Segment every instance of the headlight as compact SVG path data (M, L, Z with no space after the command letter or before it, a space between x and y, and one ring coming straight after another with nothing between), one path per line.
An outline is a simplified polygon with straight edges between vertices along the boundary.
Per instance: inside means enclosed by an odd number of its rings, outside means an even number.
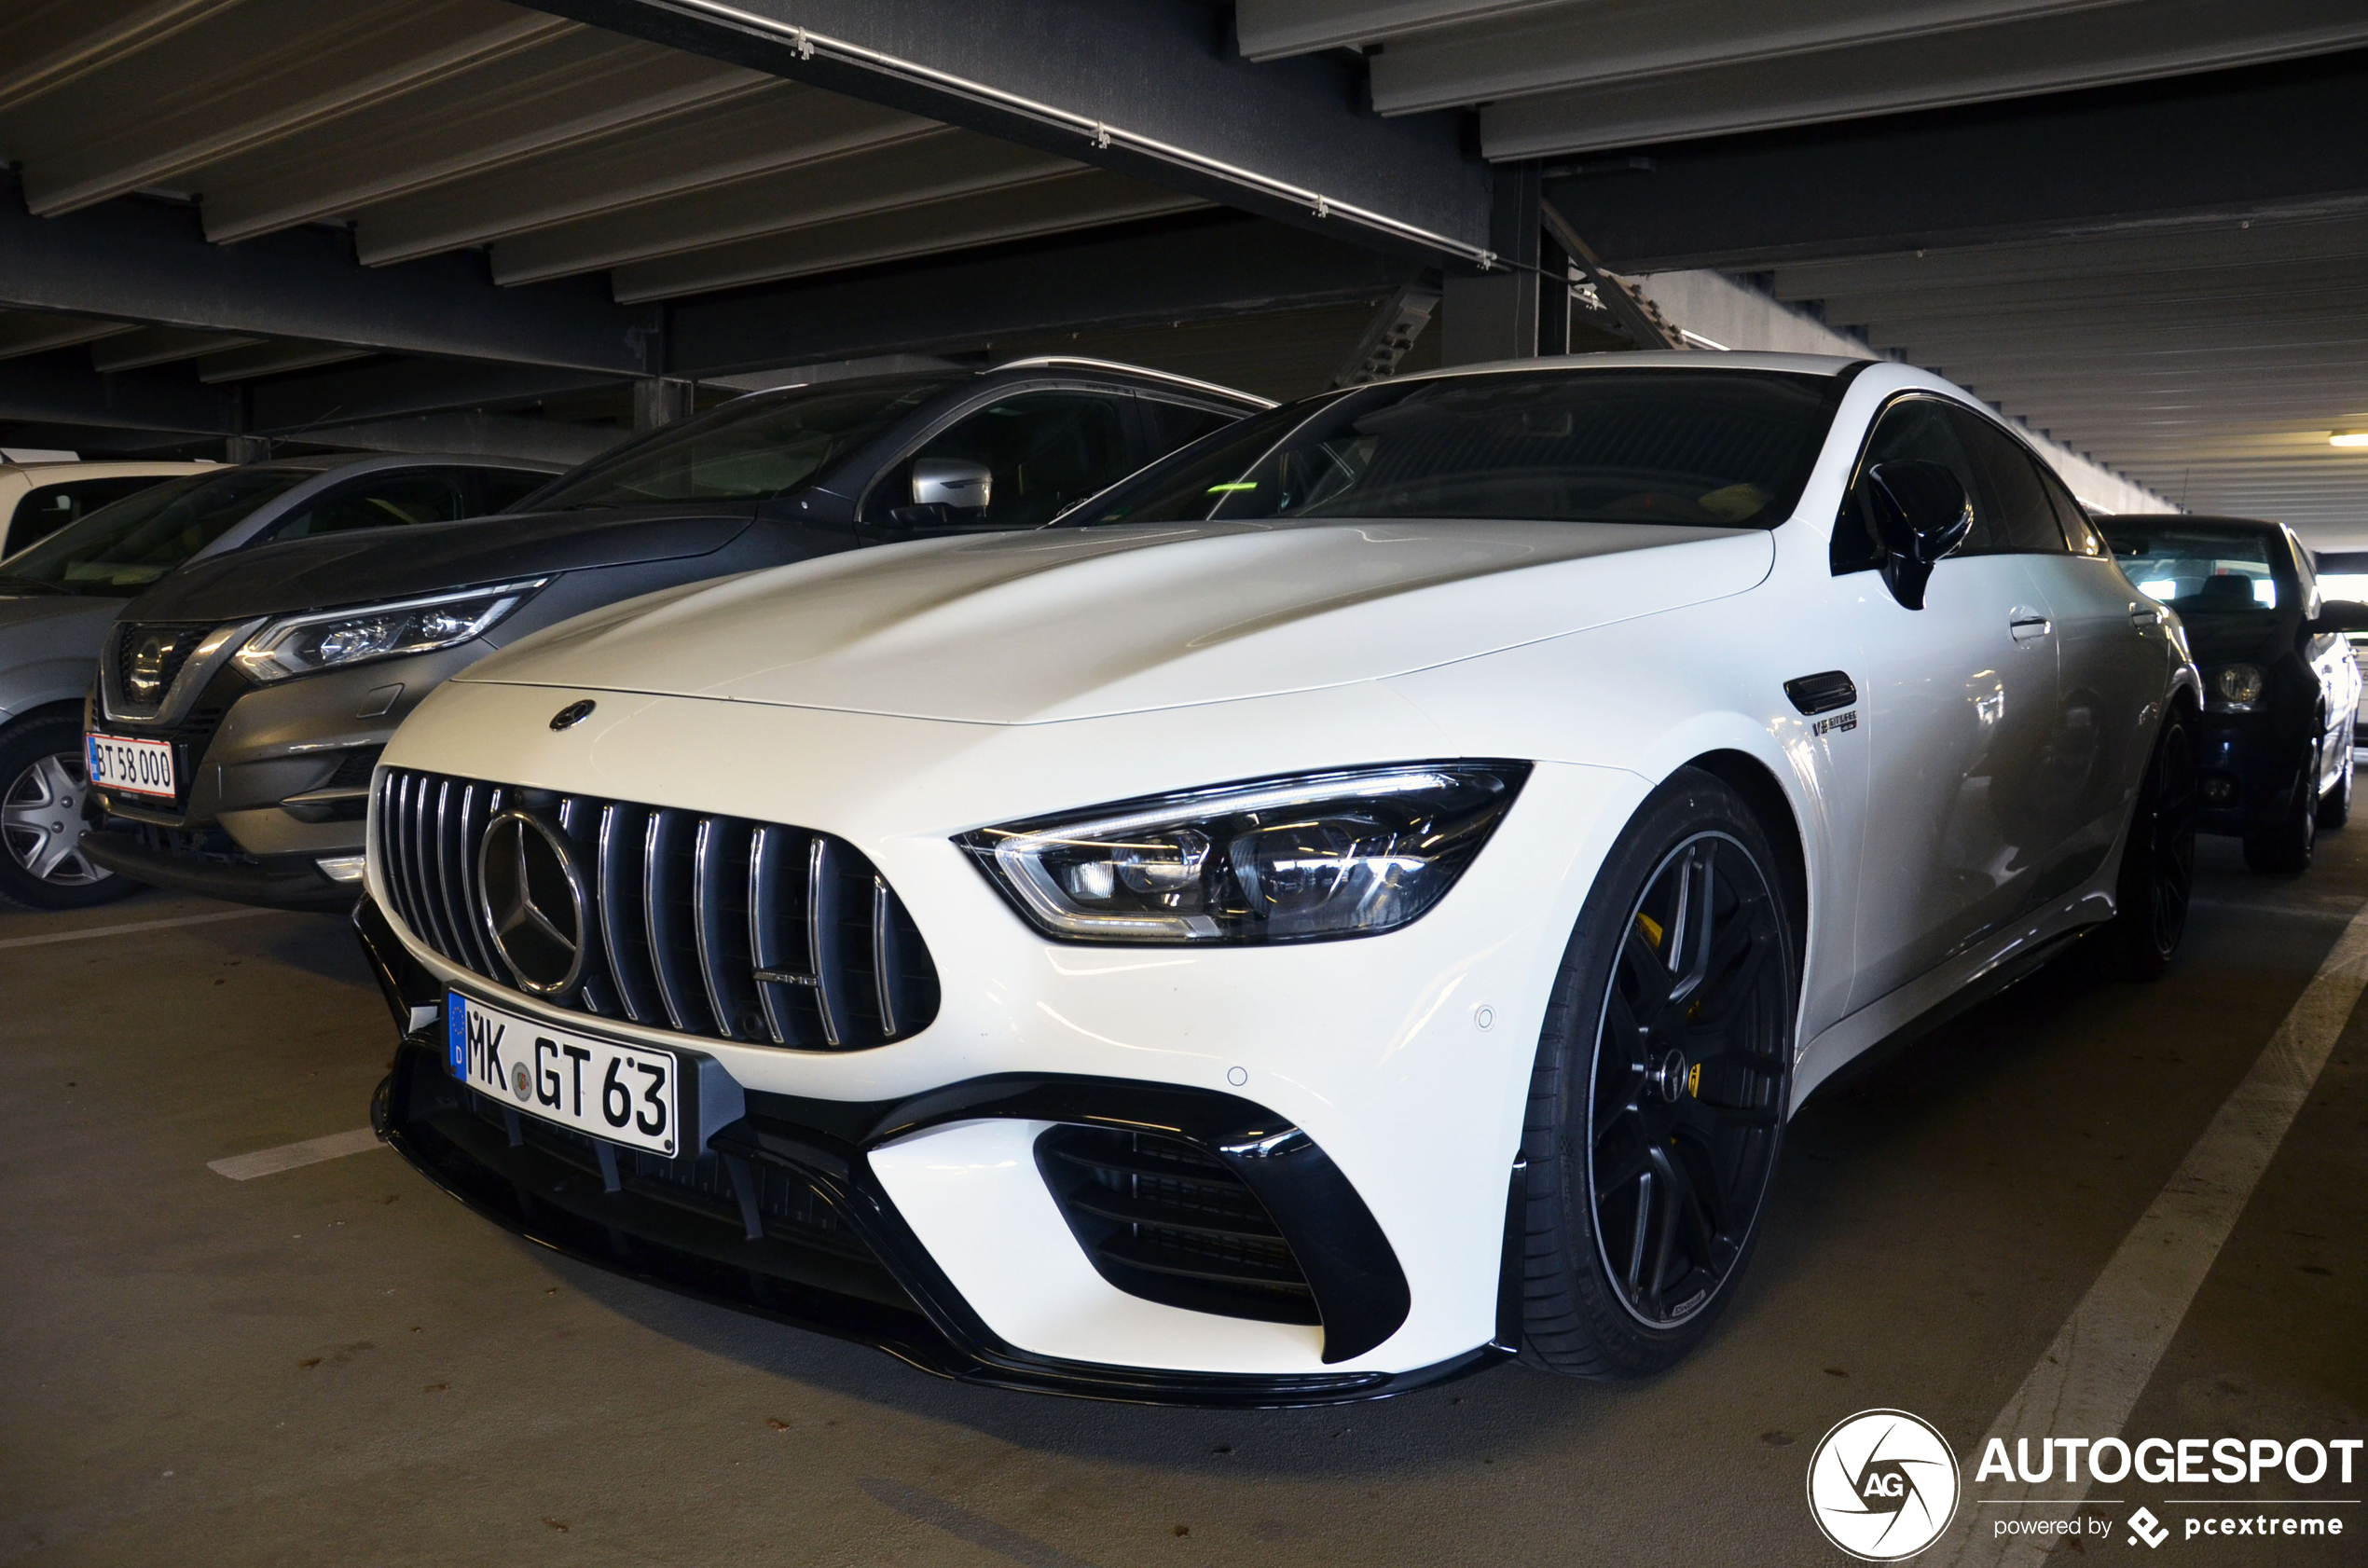
M1371 935L1408 924L1434 905L1473 860L1511 804L1531 769L1526 762L1484 761L1407 764L1253 782L1118 804L1057 818L980 830L957 839L1035 926L1059 939L1105 942L1256 943Z
M540 579L379 605L279 619L256 634L237 655L237 662L255 679L266 681L448 646L477 637L508 614L549 579Z
M2234 664L2215 669L2209 681L2210 707L2224 710L2251 710L2260 701L2265 687L2265 674L2262 667L2252 664Z

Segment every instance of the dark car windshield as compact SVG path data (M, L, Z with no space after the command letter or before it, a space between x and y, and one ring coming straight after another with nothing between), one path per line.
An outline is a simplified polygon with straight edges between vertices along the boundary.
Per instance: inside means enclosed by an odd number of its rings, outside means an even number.
M243 466L164 482L99 509L0 563L0 592L44 591L122 597L133 596L250 516L257 508L319 474L311 468Z
M2268 530L2225 529L2168 516L2160 522L2117 517L2100 525L2114 556L2138 591L2183 613L2276 610L2282 597L2270 552L2279 538Z
M1769 528L1785 520L1796 504L1826 433L1840 389L1832 376L1649 367L1498 373L1384 383L1292 405L1251 419L1184 448L1061 520L1068 525L1311 517L1515 519Z
M962 377L928 376L884 378L737 400L698 419L664 430L582 467L518 505L517 510L552 511L686 502L748 501L774 497L802 487L936 394L961 383Z

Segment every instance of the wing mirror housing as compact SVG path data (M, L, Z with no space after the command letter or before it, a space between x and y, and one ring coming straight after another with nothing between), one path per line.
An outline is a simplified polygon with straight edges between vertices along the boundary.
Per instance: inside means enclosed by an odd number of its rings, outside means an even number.
M2320 614L2307 625L2306 630L2312 634L2368 631L2368 603L2336 599L2323 599Z
M1898 602L1909 611L1924 608L1926 585L1935 564L1962 544L1975 521L1970 499L1957 475L1944 464L1903 460L1875 465L1865 473L1859 488L1860 503L1884 553L1879 571L1885 584Z
M993 481L991 470L984 463L959 459L919 459L913 465L911 477L912 503L916 506L943 506L954 512L983 512L989 506Z

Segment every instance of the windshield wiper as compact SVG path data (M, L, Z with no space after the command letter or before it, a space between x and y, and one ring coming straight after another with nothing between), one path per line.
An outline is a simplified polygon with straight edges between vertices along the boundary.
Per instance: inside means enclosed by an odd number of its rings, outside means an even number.
M0 593L26 589L41 593L75 597L75 591L62 585L33 578L10 575L0 577Z

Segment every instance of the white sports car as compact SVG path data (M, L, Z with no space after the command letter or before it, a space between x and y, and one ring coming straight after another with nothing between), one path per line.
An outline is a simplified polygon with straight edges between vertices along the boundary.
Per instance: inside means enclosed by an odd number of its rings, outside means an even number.
M2198 681L2175 621L2132 588L2069 492L2013 431L1957 388L1904 365L1768 355L1680 353L1511 364L1391 380L1280 407L1185 448L1040 530L877 548L649 597L555 626L454 679L398 731L376 776L362 930L406 1034L376 1121L427 1176L501 1224L609 1267L876 1345L955 1377L1108 1397L1283 1406L1391 1394L1515 1355L1566 1373L1638 1375L1680 1356L1736 1293L1790 1112L1852 1057L2014 978L2084 933L2126 973L2159 973L2182 934L2192 872Z

